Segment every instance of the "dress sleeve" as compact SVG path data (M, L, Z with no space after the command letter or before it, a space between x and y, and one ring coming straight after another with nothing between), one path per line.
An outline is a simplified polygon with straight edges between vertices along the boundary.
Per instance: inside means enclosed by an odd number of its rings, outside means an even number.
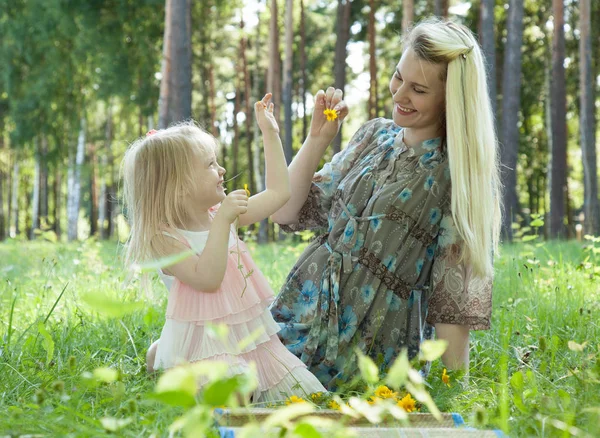
M492 276L482 278L473 274L471 266L466 262L459 261L463 244L450 213L442 218L438 240L438 244L434 257L431 278L431 295L429 300L427 322L431 324L440 323L466 325L472 330L486 330L490 328L492 305Z
M307 198L299 213L298 222L293 224L280 225L281 229L287 232L300 231L310 229L323 229L327 228L328 213L331 207L333 198L340 184L365 149L371 142L378 129L386 119L374 119L363 125L354 135L345 149L334 155L331 161L325 164L321 170L314 174Z

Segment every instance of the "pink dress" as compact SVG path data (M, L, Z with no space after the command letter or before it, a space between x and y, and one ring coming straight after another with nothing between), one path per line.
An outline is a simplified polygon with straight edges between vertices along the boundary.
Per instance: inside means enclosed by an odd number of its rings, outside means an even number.
M247 279L247 287L242 297L245 281L238 267L237 236L232 228L229 241L229 252L224 279L219 289L210 293L195 290L174 277L158 272L169 291L166 319L158 345L154 365L154 369L167 369L181 363L208 360L226 361L229 365L229 374L233 375L247 372L252 361L256 364L258 387L253 398L254 403L281 400L293 395L303 397L314 392L327 391L314 375L308 371L304 363L286 349L277 336L280 327L272 318L269 307L275 296L268 282L252 260L245 244L239 240L240 260L245 273L254 271ZM187 242L198 254L202 252L208 238L208 231L198 232L178 230ZM226 324L228 329L226 338L217 337L206 325ZM253 341L244 343L241 350L239 344L244 339ZM198 383L205 384L205 380Z

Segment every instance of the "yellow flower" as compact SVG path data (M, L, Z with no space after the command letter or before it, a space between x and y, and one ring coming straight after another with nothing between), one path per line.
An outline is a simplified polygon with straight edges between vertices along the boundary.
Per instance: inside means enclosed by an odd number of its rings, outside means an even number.
M337 111L336 111L332 109L325 109L323 113L327 117L327 121L331 121L336 120L338 116Z
M244 184L244 189L248 197L251 195L251 194L248 188L248 184Z
M317 402L322 396L322 392L311 393L311 398L313 402Z
M340 410L340 406L335 400L331 400L328 404L328 408L336 410Z
M416 402L412 397L410 393L409 392L406 396L397 402L397 406L403 409L407 412L412 412L416 410Z
M446 368L444 368L443 371L442 375L442 379L443 383L450 387L450 378L447 372Z
M306 401L302 398L292 395L292 396L288 398L285 402L286 405L289 405L293 403L305 403Z
M391 389L384 385L380 385L375 391L375 396L379 398L385 399L390 398L395 398L397 395L397 393L392 391Z
M366 401L371 405L373 405L381 400L381 398L377 397L375 397L371 396L369 400Z

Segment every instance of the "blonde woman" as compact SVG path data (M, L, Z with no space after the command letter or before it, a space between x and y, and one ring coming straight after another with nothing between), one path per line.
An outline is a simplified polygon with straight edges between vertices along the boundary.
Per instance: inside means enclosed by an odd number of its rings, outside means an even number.
M303 363L282 345L276 334L280 330L267 308L273 299L273 291L237 236L233 224L237 219L242 226L262 220L282 206L289 198L289 179L277 124L272 113L271 95L267 94L255 107L257 121L263 135L266 167L266 190L251 197L242 189L226 194L223 184L225 171L218 163L215 155L216 141L212 136L190 122L151 133L134 143L126 153L123 166L125 193L132 232L128 245L128 263L139 263L191 251L188 257L160 270L159 274L169 294L165 323L158 341L152 344L147 355L147 370L168 369L182 363L214 360L228 363L230 375L247 373L253 363L256 367L258 386L253 396L253 402L276 401L292 395L300 396L325 390ZM227 325L225 337L216 337L211 325ZM200 386L208 383L205 379L198 382ZM249 341L241 347L241 340Z
M356 132L347 147L315 174L318 163L348 112L340 90L330 89L317 93L310 134L289 167L292 197L272 218L288 230L317 229L323 232L300 256L270 311L283 328L279 335L288 349L301 358L330 391L356 371L356 347L387 368L403 348L414 358L423 340L432 337L434 326L437 337L450 343L442 359L447 368L469 368L469 330L489 329L492 303L493 256L498 244L501 209L497 146L481 50L472 33L464 26L447 21L428 20L417 25L405 36L403 56L393 70L389 86L394 105L391 119L371 119ZM334 121L327 121L322 111L333 108L340 116Z

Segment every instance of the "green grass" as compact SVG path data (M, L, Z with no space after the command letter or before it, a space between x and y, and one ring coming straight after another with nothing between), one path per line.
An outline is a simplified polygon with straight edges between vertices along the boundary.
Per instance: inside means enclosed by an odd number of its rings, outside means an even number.
M47 436L93 436L105 434L107 429L120 427L115 418L129 421L116 433L123 436L167 436L169 426L186 410L150 398L157 380L145 374L144 357L147 346L159 336L167 294L157 284L152 293L145 295L134 285L124 285L125 276L115 243L101 243L90 241L74 244L11 241L0 245L0 435L35 433ZM582 244L571 242L505 246L496 264L493 323L492 331L472 333L471 368L469 380L456 379L452 374L449 388L441 382L442 365L434 362L429 380L431 394L442 411L459 412L472 426L501 429L513 436L598 436L600 432L600 284L593 253L582 250ZM279 244L252 248L254 259L277 291L303 246ZM94 311L93 302L107 298L125 302L134 309L121 317L109 318ZM102 366L118 370L117 376L102 376L98 370L94 379L89 373ZM114 314L127 311L126 305L109 308Z

